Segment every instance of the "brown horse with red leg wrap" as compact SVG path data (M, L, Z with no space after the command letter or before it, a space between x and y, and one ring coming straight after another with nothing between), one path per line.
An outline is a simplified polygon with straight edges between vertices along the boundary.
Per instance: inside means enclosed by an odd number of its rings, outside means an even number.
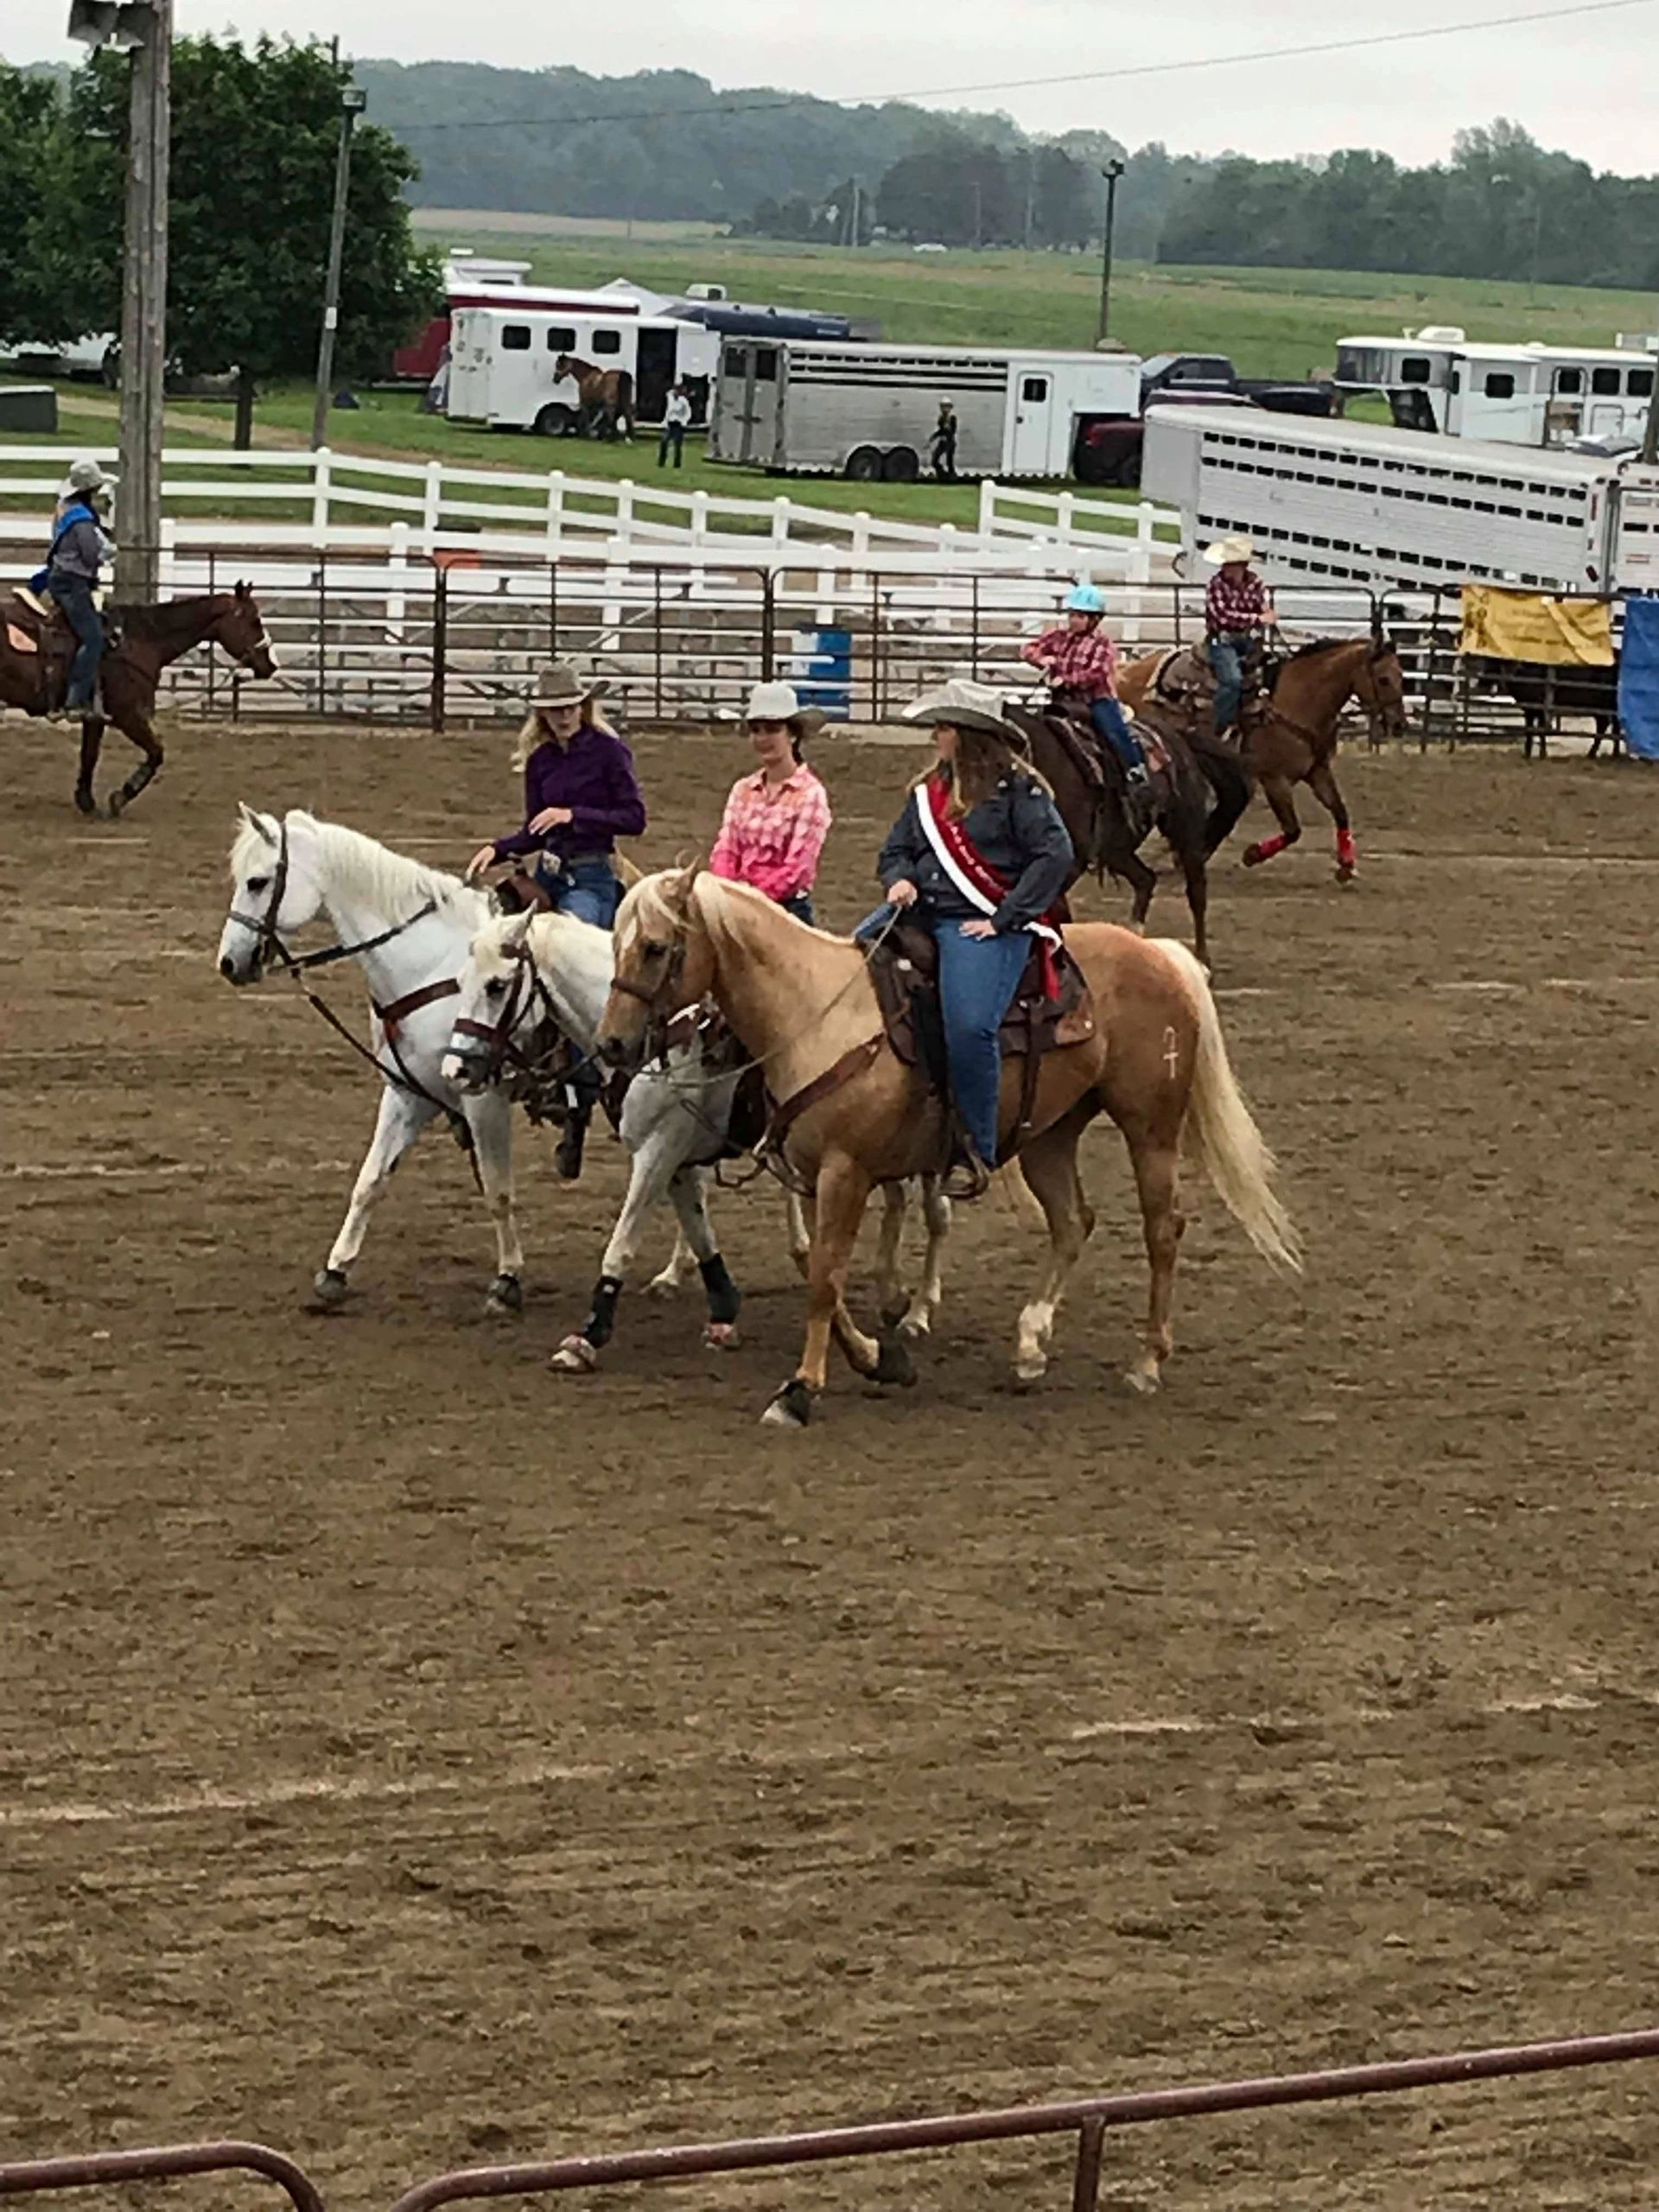
M99 708L81 717L81 746L74 804L84 815L97 812L92 782L105 728L111 722L137 747L143 758L109 802L113 819L153 780L163 763L164 749L152 722L162 671L195 646L211 640L251 675L262 679L275 675L276 665L262 618L249 586L240 582L230 592L111 609L110 619L118 636L99 665ZM0 602L0 703L20 708L34 717L54 713L61 702L76 640L54 613L43 618L34 604L16 597Z
M1247 775L1260 786L1280 825L1280 832L1248 848L1244 865L1257 866L1300 840L1294 786L1305 782L1335 823L1338 882L1350 882L1357 871L1357 850L1348 815L1332 768L1341 715L1351 699L1357 701L1369 717L1373 741L1405 735L1404 680L1396 647L1381 634L1354 639L1324 640L1305 646L1270 671L1268 684L1245 709L1237 756ZM1162 652L1139 658L1120 672L1118 694L1128 712L1184 729L1196 744L1214 746L1210 714L1214 685L1199 655ZM1195 676L1173 685L1169 671L1184 660Z
M857 1373L884 1384L913 1380L908 1353L893 1336L876 1342L856 1327L844 1302L849 1265L872 1191L942 1167L950 1154L944 1104L923 1074L892 1049L862 946L802 924L757 890L690 868L649 875L629 892L616 918L614 980L596 1037L599 1051L616 1065L638 1065L655 1029L683 1006L711 995L778 1099L767 1141L813 1201L807 1328L801 1364L762 1417L778 1427L804 1426L823 1385L831 1332ZM1020 1315L1014 1373L1022 1385L1043 1376L1059 1297L1094 1226L1076 1160L1082 1131L1103 1111L1122 1131L1136 1178L1151 1274L1144 1346L1127 1377L1138 1390L1155 1389L1173 1343L1170 1316L1181 1221L1176 1191L1183 1142L1264 1257L1295 1268L1295 1235L1273 1186L1274 1164L1233 1077L1213 998L1196 959L1174 942L1146 940L1111 924L1066 926L1063 940L1089 987L1094 1018L1084 1038L1045 1052L1034 1074L1011 1058L1002 1071L1001 1154L1017 1161L1048 1223L1052 1251L1039 1287Z

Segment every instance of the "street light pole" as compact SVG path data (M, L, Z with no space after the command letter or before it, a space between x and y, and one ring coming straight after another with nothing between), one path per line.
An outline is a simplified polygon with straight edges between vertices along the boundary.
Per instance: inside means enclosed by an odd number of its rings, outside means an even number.
M1104 345L1109 334L1110 289L1112 272L1116 192L1118 181L1126 170L1124 161L1115 159L1103 167L1101 173L1106 183L1106 192L1096 346Z
M153 601L158 590L164 398L168 225L172 0L72 0L68 35L94 48L111 43L130 52L129 139L125 203L120 369L117 594L124 601Z
M326 444L338 320L349 184L352 136L355 122L366 105L366 95L353 85L342 89L334 193L328 251L322 325L319 347L316 388L310 445L314 452Z

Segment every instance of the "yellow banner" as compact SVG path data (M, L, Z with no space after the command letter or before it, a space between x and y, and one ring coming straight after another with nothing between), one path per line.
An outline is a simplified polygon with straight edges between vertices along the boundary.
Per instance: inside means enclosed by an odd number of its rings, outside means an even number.
M1610 667L1615 664L1610 603L1601 601L1560 598L1495 587L1466 585L1463 586L1460 652L1545 664Z

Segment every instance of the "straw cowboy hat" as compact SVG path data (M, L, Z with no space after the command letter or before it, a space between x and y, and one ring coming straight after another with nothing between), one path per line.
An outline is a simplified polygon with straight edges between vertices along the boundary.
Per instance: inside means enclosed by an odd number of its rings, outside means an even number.
M545 664L538 672L530 703L533 707L579 705L588 699L601 696L608 687L603 680L584 674L571 662L561 660Z
M783 721L801 737L810 736L823 727L828 716L819 709L802 707L794 686L780 681L768 681L753 686L743 711L743 720L749 724L758 721Z
M1015 753L1024 753L1026 740L1005 720L1006 699L1001 691L966 678L954 677L936 690L922 696L904 711L906 721L927 725L948 724L961 729L970 729L994 736Z
M1256 550L1251 538L1242 534L1220 540L1205 549L1203 557L1206 563L1217 567L1236 564L1249 564L1255 559Z

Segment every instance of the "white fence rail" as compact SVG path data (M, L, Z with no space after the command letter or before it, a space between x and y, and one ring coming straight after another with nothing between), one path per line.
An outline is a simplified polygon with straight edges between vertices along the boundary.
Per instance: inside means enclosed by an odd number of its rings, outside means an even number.
M772 569L809 564L854 570L1046 573L1063 568L1096 580L1149 581L1173 545L1175 518L1160 508L983 484L976 527L923 524L820 506L787 494L765 499L578 477L556 469L543 474L321 452L180 448L163 454L163 583L175 583L168 563L199 547L401 556L466 550L693 566L757 563ZM66 467L64 448L0 445L0 556L15 545L37 543ZM115 454L90 448L114 475Z

